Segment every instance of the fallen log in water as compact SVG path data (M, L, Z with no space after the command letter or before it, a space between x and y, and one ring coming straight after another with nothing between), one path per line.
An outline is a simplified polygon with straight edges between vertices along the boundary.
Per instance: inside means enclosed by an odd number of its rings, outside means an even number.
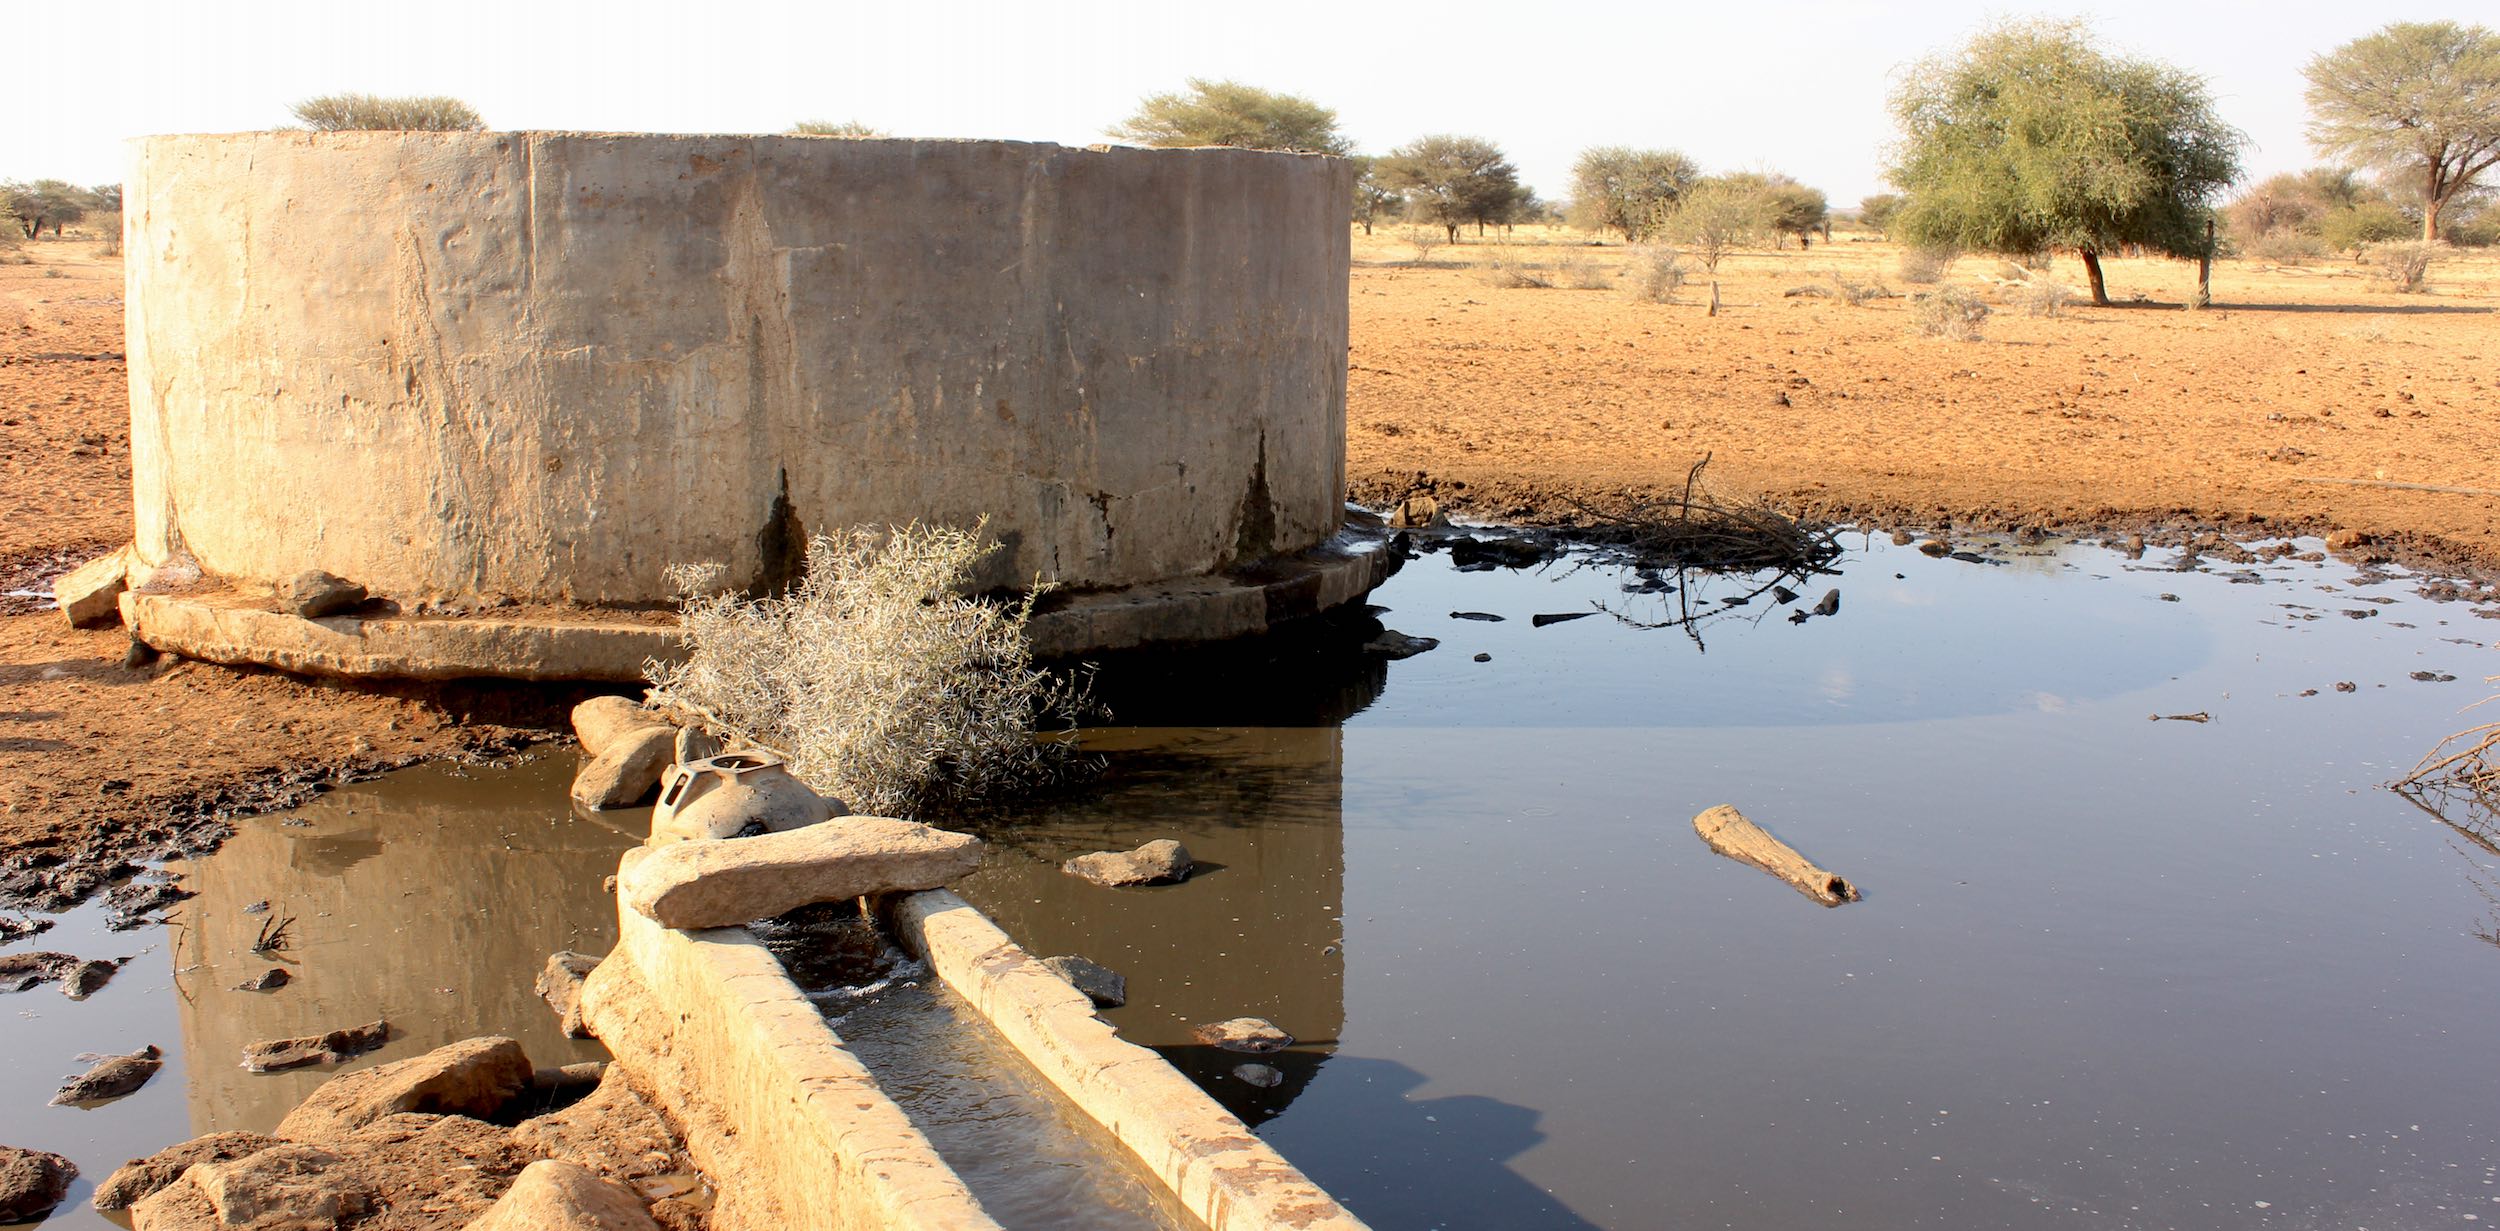
M1694 830L1718 853L1756 867L1786 881L1812 899L1830 907L1861 898L1859 890L1846 879L1817 866L1751 821L1731 805L1718 805L1694 817Z

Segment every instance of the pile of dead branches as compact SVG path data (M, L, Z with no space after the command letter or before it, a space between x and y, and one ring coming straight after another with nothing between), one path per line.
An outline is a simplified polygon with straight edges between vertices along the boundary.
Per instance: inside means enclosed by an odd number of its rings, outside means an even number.
M2434 789L2477 796L2489 807L2500 808L2500 719L2453 733L2436 746L2413 770L2393 784L2399 791L2418 791ZM2468 710L2500 700L2500 693L2469 706ZM2500 685L2500 675L2486 677L2486 682Z
M1710 458L1707 454L1690 468L1681 495L1665 498L1628 498L1611 508L1576 500L1571 501L1588 525L1577 537L1626 550L1639 567L1741 571L1778 570L1801 577L1837 557L1842 551L1831 526L1798 521L1761 502L1724 500L1708 490L1702 479Z

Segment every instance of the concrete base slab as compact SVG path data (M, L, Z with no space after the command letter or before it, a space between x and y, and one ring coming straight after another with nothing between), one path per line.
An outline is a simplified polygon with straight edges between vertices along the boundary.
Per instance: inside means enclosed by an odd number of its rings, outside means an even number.
M600 618L594 609L569 618L352 616L305 619L274 610L266 599L232 592L128 593L119 595L120 614L137 639L160 651L227 665L264 666L304 675L441 680L488 677L530 680L640 681L649 660L674 661L683 653L675 624ZM1215 641L1260 634L1279 624L1325 612L1363 598L1397 567L1378 519L1349 513L1347 530L1319 548L1218 575L1047 599L1027 627L1037 657L1058 658L1155 645Z

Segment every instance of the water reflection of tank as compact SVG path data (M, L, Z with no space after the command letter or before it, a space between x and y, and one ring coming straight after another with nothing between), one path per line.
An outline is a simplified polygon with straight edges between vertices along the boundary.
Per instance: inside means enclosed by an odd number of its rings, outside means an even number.
M1342 735L1332 723L1305 727L1229 728L1111 728L1088 733L1087 746L1110 761L1104 781L990 832L991 862L960 889L1032 953L1074 953L1108 965L1127 978L1129 1004L1105 1013L1126 1038L1162 1052L1253 1125L1281 1113L1325 1061L1344 1024ZM1107 890L1061 872L1065 858L1096 849L1123 849L1163 836L1181 839L1198 863L1191 880L1175 886ZM1298 1048L1273 1057L1245 1056L1197 1045L1192 1026L1241 1016L1266 1017L1302 1040ZM1265 1065L1284 1079L1266 1087L1235 1073L1242 1064Z
M437 766L334 792L298 812L248 820L217 853L187 866L184 883L200 896L183 903L174 962L194 1132L269 1128L334 1070L321 1067L253 1076L236 1064L245 1044L387 1019L395 1037L370 1063L402 1058L456 1039L495 1032L516 1037L541 1066L601 1057L595 1044L564 1039L532 984L548 954L562 948L602 954L613 942L613 906L601 885L631 837L562 815L568 763L560 756L485 778ZM286 952L268 956L251 951L262 929L292 918ZM292 981L273 993L235 990L274 964L291 970Z

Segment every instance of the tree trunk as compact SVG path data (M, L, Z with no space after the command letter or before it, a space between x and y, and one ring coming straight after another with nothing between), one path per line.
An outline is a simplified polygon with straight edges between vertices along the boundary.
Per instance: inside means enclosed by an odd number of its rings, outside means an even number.
M2191 307L2201 309L2211 305L2210 285L2211 266L2216 247L2215 238L2215 225L2210 217L2206 220L2204 249L2199 254L2197 289Z
M1810 250L1811 244L1811 229L1802 229L1796 233L1799 239L1801 252Z
M1460 224L1456 223L1445 224L1448 242L1454 245L1459 241Z
M2103 307L2110 306L2098 254L2094 249L2084 248L2080 254L2087 273L2094 304Z
M2422 242L2426 244L2438 242L2438 222L2441 210L2441 202L2436 196L2426 196L2424 210Z

